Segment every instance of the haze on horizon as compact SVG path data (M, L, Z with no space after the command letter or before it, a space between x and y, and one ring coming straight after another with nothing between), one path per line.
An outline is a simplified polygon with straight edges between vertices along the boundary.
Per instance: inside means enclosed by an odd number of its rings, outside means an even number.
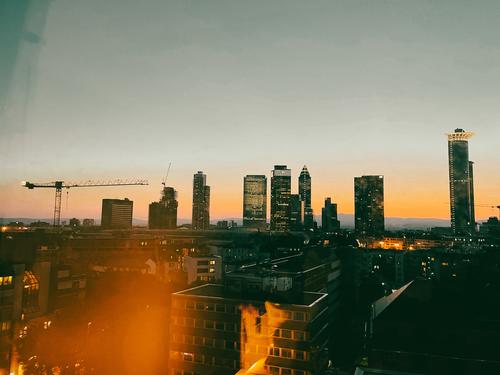
M236 1L90 0L79 2L50 1L8 0L0 8L0 31L13 38L0 38L8 53L0 55L0 217L52 217L54 190L26 190L19 181L73 181L108 178L148 178L148 187L70 189L68 203L64 199L62 217L100 217L101 198L129 198L134 200L134 217L146 219L148 203L159 198L160 184L170 161L173 165L167 183L179 191L179 218L191 218L192 175L202 169L211 188L211 218L241 217L243 175L269 174L275 164L286 164L293 170L292 189L297 191L297 178L304 163L312 174L314 215L320 214L324 198L331 195L342 213L353 213L353 177L365 174L384 174L386 217L449 217L448 167L446 134L459 127L477 133L470 143L470 158L476 163L474 172L476 204L497 206L499 197L500 81L500 3L493 1L371 1L351 2L329 1ZM481 220L498 212L485 207L476 207L476 217ZM24 4L29 6L24 14L19 8Z

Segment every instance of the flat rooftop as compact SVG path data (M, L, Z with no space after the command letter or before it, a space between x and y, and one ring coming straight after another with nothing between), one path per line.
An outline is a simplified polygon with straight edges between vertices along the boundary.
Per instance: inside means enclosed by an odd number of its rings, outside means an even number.
M283 304L310 307L327 297L327 293L302 292L304 293L289 295L281 295L261 293L244 296L240 293L231 292L222 285L218 284L207 284L203 285L177 292L173 295L194 296L218 299L229 299L241 302L257 302L261 303L266 301Z

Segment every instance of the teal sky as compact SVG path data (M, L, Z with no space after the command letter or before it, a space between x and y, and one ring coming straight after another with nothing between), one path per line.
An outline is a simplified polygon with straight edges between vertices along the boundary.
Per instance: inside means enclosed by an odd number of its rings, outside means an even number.
M471 159L475 161L476 201L480 204L499 204L500 166L500 1L233 1L97 0L73 1L51 0L43 28L21 39L17 53L0 57L0 72L13 78L0 90L0 154L3 162L0 177L0 216L51 216L54 192L28 191L19 187L19 181L81 180L91 178L149 178L151 187L71 190L66 216L100 217L100 198L127 197L135 200L135 217L147 217L147 203L159 197L160 182L171 160L172 168L168 183L180 191L179 217L190 217L193 173L203 169L212 188L212 217L241 216L242 184L244 174L268 174L274 164L288 164L296 180L304 163L313 177L313 207L318 215L324 196L332 196L343 213L353 212L353 177L362 174L385 174L387 216L447 218L449 214L446 133L459 126L478 134L470 142ZM478 216L486 217L495 212L478 207ZM15 56L12 72L7 68Z

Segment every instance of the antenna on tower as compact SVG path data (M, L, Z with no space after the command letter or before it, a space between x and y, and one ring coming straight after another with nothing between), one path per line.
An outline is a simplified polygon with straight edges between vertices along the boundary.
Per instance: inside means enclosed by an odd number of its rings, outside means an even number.
M170 162L168 167L167 172L162 182L162 184L165 188L166 185L166 182L169 174L172 162Z

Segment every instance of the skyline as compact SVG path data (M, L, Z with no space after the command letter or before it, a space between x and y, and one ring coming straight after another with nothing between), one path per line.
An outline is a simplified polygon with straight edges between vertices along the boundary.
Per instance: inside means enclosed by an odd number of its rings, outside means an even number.
M145 188L70 190L68 210L63 197L63 217L100 217L100 199L127 197L135 201L134 217L147 219L147 204L158 199L161 183L169 162L174 163L167 183L179 192L179 218L190 218L192 173L202 169L210 179L212 218L241 217L243 178L246 174L269 174L274 164L287 164L292 170L292 193L297 193L296 179L303 165L307 165L313 180L312 210L318 215L326 196L338 203L339 213L354 213L353 176L377 174L385 175L386 217L423 217L449 219L448 167L445 134L460 127L477 133L470 145L471 160L475 160L475 196L478 205L497 205L500 157L497 147L500 134L497 84L500 79L500 50L495 33L500 4L487 2L482 8L456 1L407 3L391 2L365 5L324 3L321 7L300 2L270 3L263 6L234 2L229 4L215 2L208 6L177 1L132 3L109 0L80 3L52 2L48 7L46 23L36 36L22 38L10 88L0 110L0 156L3 162L0 178L0 217L51 217L53 192L29 191L19 186L20 180L47 181L57 180L74 181L105 178L147 178L151 184ZM479 220L495 214L495 210L478 207L476 214ZM135 22L137 15L149 20L146 24ZM0 70L5 67L4 56L0 56Z

